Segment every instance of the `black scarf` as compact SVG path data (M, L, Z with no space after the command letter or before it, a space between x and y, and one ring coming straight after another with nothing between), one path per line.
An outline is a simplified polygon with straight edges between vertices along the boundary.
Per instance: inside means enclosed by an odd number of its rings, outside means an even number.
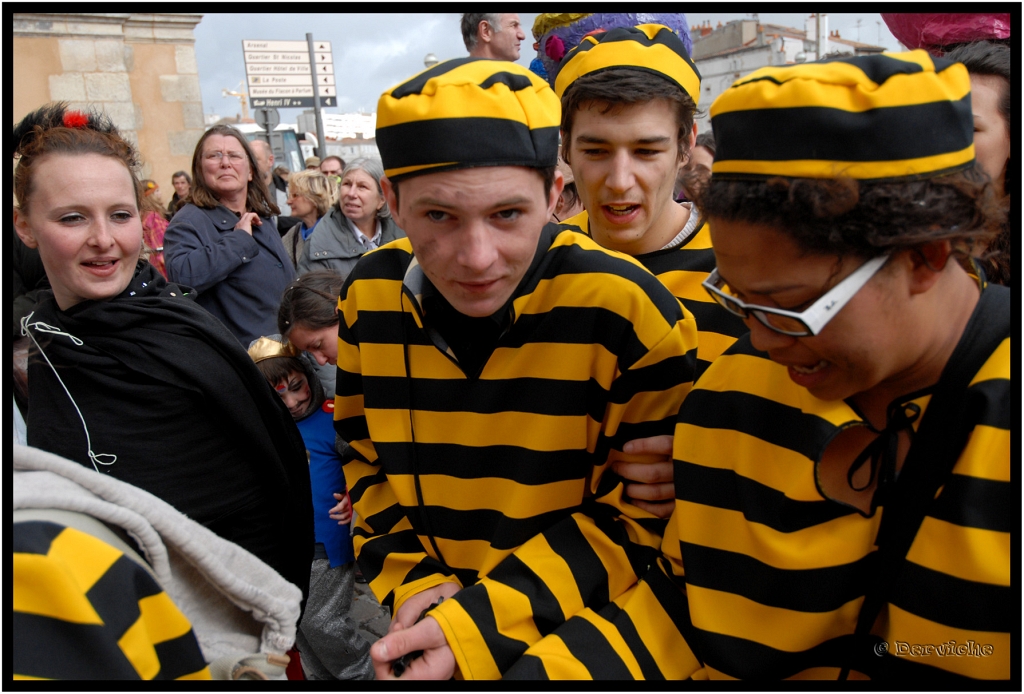
M289 412L234 337L215 317L193 302L194 290L164 280L148 262L140 262L127 289L111 300L82 302L61 312L50 291L41 298L29 323L43 323L82 341L81 346L66 335L48 334L37 324L32 333L80 409L100 471L152 492L215 532L256 554L306 593L313 546L312 504L305 447ZM28 443L92 467L84 426L71 400L33 343L29 369ZM108 466L102 454L116 454L117 461Z

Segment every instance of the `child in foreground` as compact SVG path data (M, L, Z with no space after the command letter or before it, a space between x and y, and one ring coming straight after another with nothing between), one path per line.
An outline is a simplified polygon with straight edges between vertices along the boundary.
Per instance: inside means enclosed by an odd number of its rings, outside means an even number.
M313 497L315 537L315 549L310 578L309 595L297 634L297 644L305 677L310 680L353 679L372 679L373 672L369 654L369 644L358 632L356 622L349 617L354 591L355 558L349 528L352 513L340 459L335 449L335 433L333 427L333 401L327 399L312 364L274 336L260 338L252 343L248 351L260 371L280 396L294 419L306 445Z

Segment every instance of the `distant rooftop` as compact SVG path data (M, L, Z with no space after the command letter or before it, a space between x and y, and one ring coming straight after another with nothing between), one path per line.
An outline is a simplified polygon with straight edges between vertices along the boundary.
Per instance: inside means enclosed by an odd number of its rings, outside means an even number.
M762 23L754 19L737 19L724 24L720 22L713 29L709 21L691 28L691 37L693 41L693 60L701 60L728 55L735 52L764 47L777 39L781 39L785 42L796 41L804 41L808 51L813 49L815 31L810 17L807 25L810 29L804 29L769 23ZM838 29L828 32L826 46L822 47L825 55L841 53L867 54L884 52L884 47L842 38Z

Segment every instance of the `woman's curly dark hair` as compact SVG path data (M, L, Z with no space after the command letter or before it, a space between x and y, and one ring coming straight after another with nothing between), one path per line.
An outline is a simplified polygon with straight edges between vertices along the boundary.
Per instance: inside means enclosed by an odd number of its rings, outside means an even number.
M51 154L75 155L96 154L113 158L121 162L128 170L133 180L137 205L141 204L141 185L136 172L139 162L138 155L134 147L123 138L108 116L99 112L69 110L67 102L54 102L46 105L27 115L13 129L13 156L19 157L14 179L14 191L19 208L27 210L32 191L33 167L41 158Z
M977 166L964 171L919 181L867 182L850 179L810 179L777 177L753 180L724 180L714 176L694 193L701 212L713 221L716 217L772 227L791 237L799 247L809 253L868 258L938 240L950 240L957 255L967 255L978 248L987 246L999 233L1006 214L986 176Z

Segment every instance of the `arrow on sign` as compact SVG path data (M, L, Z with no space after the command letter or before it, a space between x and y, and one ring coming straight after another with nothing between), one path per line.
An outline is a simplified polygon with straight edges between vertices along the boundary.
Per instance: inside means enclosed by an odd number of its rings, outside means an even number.
M327 60L326 56L322 54L318 54L321 60Z
M319 47L321 49L319 50L324 50L325 47L324 44L321 43Z
M322 71L326 72L327 71L327 67L326 65L321 67Z

